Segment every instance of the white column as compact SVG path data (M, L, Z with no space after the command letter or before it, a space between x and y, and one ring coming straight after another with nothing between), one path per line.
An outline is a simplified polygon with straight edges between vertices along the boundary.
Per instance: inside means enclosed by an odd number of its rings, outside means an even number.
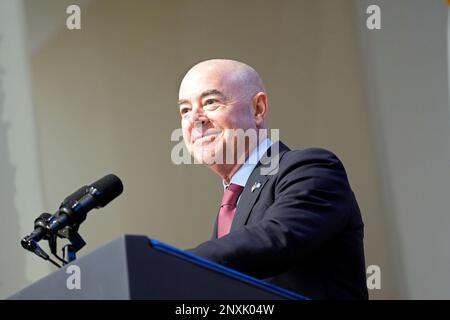
M30 82L30 75L25 36L25 21L22 1L14 0L0 0L0 219L0 261L1 265L0 282L0 298L6 297L31 282L41 277L50 271L48 263L25 251L20 245L21 237L32 231L33 221L43 210L42 185L40 181L40 171L35 123Z

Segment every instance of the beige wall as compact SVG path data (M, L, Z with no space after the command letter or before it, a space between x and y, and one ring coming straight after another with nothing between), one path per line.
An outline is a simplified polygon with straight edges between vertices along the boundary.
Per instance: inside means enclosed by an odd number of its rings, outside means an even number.
M368 118L361 80L361 67L350 1L119 1L94 1L87 10L82 11L82 31L62 30L32 56L33 88L37 111L40 150L46 206L53 211L64 197L83 184L90 182L111 171L124 179L125 192L121 197L99 212L93 212L81 229L88 243L85 253L123 233L144 234L182 248L187 248L209 238L221 193L220 178L201 166L176 166L171 163L170 152L174 143L170 141L171 131L180 125L176 105L178 83L185 71L197 61L214 57L226 57L244 61L255 67L264 78L269 91L271 105L269 125L273 128L280 128L281 139L292 147L323 146L335 151L344 162L364 216L366 227L366 262L382 267L382 291L371 291L372 298L395 298L395 283L391 276L391 268L383 212L374 160L373 144L369 131Z

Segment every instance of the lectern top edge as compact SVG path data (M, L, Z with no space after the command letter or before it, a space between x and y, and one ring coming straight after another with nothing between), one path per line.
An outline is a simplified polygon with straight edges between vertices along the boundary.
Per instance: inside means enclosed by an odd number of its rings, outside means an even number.
M240 280L249 284L264 288L276 294L283 296L288 299L299 300L309 300L309 299L301 295L280 287L273 285L269 283L244 274L235 270L210 261L194 255L167 244L154 239L148 238L151 246L156 250L164 252L178 257L179 258L213 270L224 274L230 277Z

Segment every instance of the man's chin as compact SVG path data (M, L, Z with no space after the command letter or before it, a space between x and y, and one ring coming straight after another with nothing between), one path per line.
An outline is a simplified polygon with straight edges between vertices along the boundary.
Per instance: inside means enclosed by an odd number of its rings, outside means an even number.
M195 159L198 164L200 164L204 165L209 166L217 164L217 159L213 158L215 157L210 157L194 156Z
M211 165L220 164L221 159L216 157L216 152L213 150L209 148L200 148L196 150L195 150L193 154L193 156L197 162L197 163L210 166Z

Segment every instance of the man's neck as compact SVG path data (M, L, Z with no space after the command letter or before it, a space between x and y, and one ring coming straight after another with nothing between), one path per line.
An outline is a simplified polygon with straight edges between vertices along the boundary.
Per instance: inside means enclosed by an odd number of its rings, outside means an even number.
M267 142L267 146L261 146L263 142L267 141L267 137L262 138L264 139L259 139L257 144L250 149L246 150L244 156L241 156L239 161L233 164L225 165L218 165L214 167L212 166L210 168L220 175L222 179L225 184L229 184L236 173L244 166L247 161L251 160L251 165L256 166L256 164L260 159L262 155L261 153L265 153L271 144L270 138ZM250 156L253 159L249 159Z
M229 184L231 180L235 173L239 171L239 170L242 166L244 162L237 162L239 163L231 164L215 165L211 165L211 169L217 173L222 179L226 184ZM245 158L246 160L248 157L248 152Z

